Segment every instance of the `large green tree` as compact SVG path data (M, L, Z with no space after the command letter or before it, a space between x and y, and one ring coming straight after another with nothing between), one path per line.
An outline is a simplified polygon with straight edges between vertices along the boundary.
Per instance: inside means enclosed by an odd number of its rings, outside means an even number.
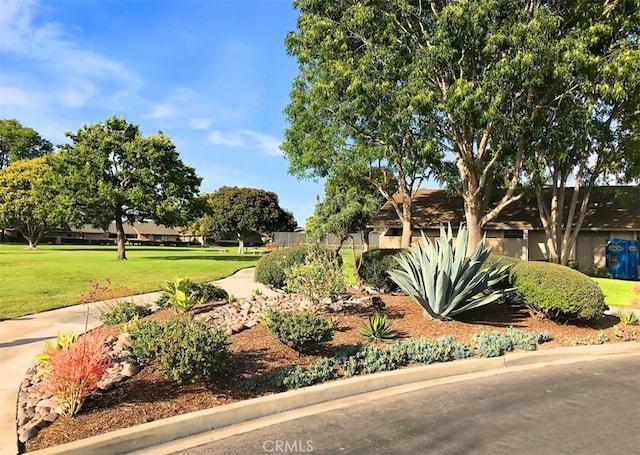
M101 123L82 126L75 134L67 133L72 143L60 147L59 159L54 161L56 174L55 185L58 192L57 202L66 209L69 223L90 223L98 227L107 228L110 223L115 221L117 233L118 259L126 259L124 224L151 220L169 226L185 225L191 201L197 194L201 180L196 174L194 169L182 162L174 144L161 132L147 137L143 136L138 125L128 122L124 117L114 116Z
M13 162L22 159L27 159L39 157L53 152L53 144L47 140L42 138L34 129L22 126L16 119L0 119L0 170L6 167Z
M392 2L381 0L298 0L293 3L301 11L297 31L287 38L288 51L299 58L300 73L294 85L287 113L290 123L284 148L293 173L301 175L326 175L348 166L363 167L363 157L373 150L380 153L369 162L388 166L398 179L401 200L410 202L411 192L401 176L424 176L429 166L442 180L453 175L456 185L450 185L463 197L470 244L475 245L481 239L483 227L500 213L507 205L523 196L521 188L537 178L540 168L530 168L524 173L526 162L538 152L532 145L539 137L540 125L570 97L583 88L584 78L575 78L577 85L565 83L574 75L582 75L601 52L597 43L580 42L584 30L591 30L592 38L621 24L610 18L637 15L634 1L605 2L594 0L535 2L528 0L443 0L439 1L399 0ZM411 160L410 155L390 154L419 143L417 150L429 152L428 159ZM403 225L403 245L407 246L406 232L411 219L399 212ZM404 163L411 163L412 172L403 174Z
M213 193L203 193L203 197L206 201L208 206L204 215L209 217L213 232L220 234L234 234L239 242L238 254L244 254L244 243L247 237L255 234L264 235L279 231L291 231L295 229L296 223L292 213L280 207L278 197L275 193L259 189L223 186Z
M587 211L592 190L596 184L627 181L639 175L640 151L638 140L638 125L640 121L640 50L638 46L640 19L637 1L619 1L615 2L584 2L571 5L563 15L567 33L560 41L548 43L548 47L560 56L557 61L555 83L559 95L554 107L534 125L531 146L535 153L530 165L538 172L535 188L540 216L547 236L547 253L551 261L566 265L570 258Z
M413 198L429 171L442 158L433 127L436 121L422 106L431 102L420 95L421 87L415 83L414 74L418 71L413 54L417 49L411 36L402 33L393 15L383 12L382 2L368 1L321 1L301 0L293 3L300 11L297 31L289 34L286 40L288 52L298 58L299 74L294 81L290 104L285 111L289 123L282 148L289 162L289 172L301 178L329 177L351 173L373 185L384 198L391 203L402 223L402 245L409 246L411 239L411 218ZM400 195L399 199L387 191L391 180Z
M46 157L41 157L30 159L22 159L14 162L5 169L0 169L0 228L14 228L27 240L30 248L36 248L42 236L51 229L64 223L64 213L54 202L48 184L48 174L50 170Z

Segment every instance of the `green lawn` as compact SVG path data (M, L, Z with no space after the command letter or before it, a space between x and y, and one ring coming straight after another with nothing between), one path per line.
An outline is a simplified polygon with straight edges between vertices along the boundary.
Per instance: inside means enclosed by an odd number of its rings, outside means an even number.
M640 283L636 281L630 281L602 278L592 278L601 288L605 298L605 303L610 306L624 307L630 305L634 295L632 291L632 287Z
M134 294L158 290L160 282L178 276L187 277L196 282L211 281L225 277L242 268L254 266L260 257L252 254L240 255L234 254L235 249L229 249L230 253L220 253L214 248L127 247L127 261L116 261L116 247L94 246L71 246L43 245L34 250L28 250L25 245L0 244L0 320L7 319L76 304L81 294L90 292L91 282L99 281L103 285L108 277L112 281L112 287L125 286Z

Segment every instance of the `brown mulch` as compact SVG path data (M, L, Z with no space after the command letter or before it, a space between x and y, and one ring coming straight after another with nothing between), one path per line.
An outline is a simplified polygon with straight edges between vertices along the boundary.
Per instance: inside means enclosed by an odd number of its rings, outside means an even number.
M280 344L260 325L231 336L232 363L228 374L222 378L181 385L166 379L151 368L144 368L139 374L97 397L87 401L79 414L73 417L61 417L50 426L41 430L37 436L26 444L25 451L33 451L164 418L209 408L277 392L266 382L266 374L280 367L314 363L318 355L331 353L329 347L366 341L359 333L360 325L373 310L334 314L339 318L339 328L330 344L321 351L300 357L297 352ZM457 320L442 322L426 319L421 308L408 297L385 295L381 297L386 305L384 312L402 337L422 337L435 338L445 335L452 335L460 341L470 343L472 335L484 331L504 331L510 326L531 332L548 331L554 339L550 342L540 345L538 349L548 349L593 340L603 330L614 343L613 327L620 321L616 316L606 316L593 325L560 324L531 316L526 308L494 304L463 313ZM149 317L164 319L174 315L173 310L163 310ZM117 327L102 327L98 329L105 336L118 333Z

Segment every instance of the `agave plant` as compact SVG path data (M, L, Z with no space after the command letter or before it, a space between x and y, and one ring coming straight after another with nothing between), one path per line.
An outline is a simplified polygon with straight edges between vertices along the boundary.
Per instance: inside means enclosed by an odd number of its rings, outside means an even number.
M391 323L387 321L387 316L376 312L373 316L369 316L368 323L363 323L360 328L360 334L373 341L388 341L396 338L398 334L393 329Z
M468 230L462 224L459 229L455 247L450 223L447 229L441 225L439 239L434 243L422 233L424 246L419 244L396 258L399 268L390 270L389 275L396 284L424 308L425 312L434 319L445 319L468 310L496 301L504 291L495 291L485 295L487 289L503 280L508 275L509 265L501 266L500 260L481 271L482 266L491 253L492 247L484 248L485 238L480 242L472 253L467 258L468 240Z

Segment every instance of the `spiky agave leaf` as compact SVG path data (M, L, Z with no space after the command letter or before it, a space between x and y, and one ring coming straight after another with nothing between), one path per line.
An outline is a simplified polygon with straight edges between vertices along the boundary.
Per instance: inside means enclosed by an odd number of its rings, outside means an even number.
M507 276L510 266L500 266L500 260L483 270L482 266L491 253L492 247L484 248L485 236L467 258L468 244L468 231L464 225L460 226L454 248L453 234L450 223L447 228L440 226L440 238L433 242L422 233L422 243L408 250L396 259L398 267L389 271L389 275L395 283L422 306L427 314L435 319L443 319L495 301L502 296L504 291L495 291L487 295L483 294L487 288L500 282Z

